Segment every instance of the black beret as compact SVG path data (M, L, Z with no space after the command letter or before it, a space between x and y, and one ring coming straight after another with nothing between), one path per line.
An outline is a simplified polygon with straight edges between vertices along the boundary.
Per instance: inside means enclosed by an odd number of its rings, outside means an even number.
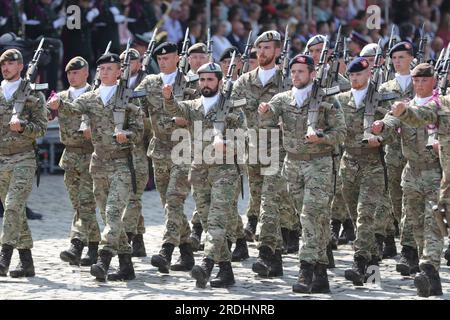
M119 55L112 53L108 53L103 55L97 60L97 66L107 63L115 63L120 64L121 61L120 60Z
M434 75L434 69L432 65L428 63L422 63L418 65L412 70L411 75L413 77L433 77Z
M88 63L83 57L79 56L72 58L67 64L65 68L65 72L71 71L74 70L79 70L83 68L88 67Z
M309 65L314 66L314 61L312 57L308 55L303 54L299 54L290 60L289 64L289 68L291 68L293 64L299 63L300 64L305 64Z
M220 63L221 62L226 59L231 58L234 51L236 52L236 57L239 57L240 55L239 49L233 46L224 50L219 59Z
M359 72L369 68L369 63L365 58L361 57L357 57L351 61L347 68L347 72L350 73Z
M164 42L155 48L153 54L155 56L163 55L171 53L177 52L177 48L178 49L176 44L171 42Z
M403 51L407 51L412 57L413 55L413 48L412 44L406 41L404 41L396 44L392 47L389 53L389 55L392 59L392 55L394 52Z

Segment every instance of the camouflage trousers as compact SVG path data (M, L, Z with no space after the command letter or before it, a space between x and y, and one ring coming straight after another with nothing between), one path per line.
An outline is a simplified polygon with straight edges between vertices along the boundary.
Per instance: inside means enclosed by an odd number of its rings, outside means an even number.
M137 184L136 194L132 192L128 203L123 215L124 228L126 233L139 234L145 234L145 228L144 219L142 213L142 196L145 190L149 177L148 159L143 145L135 148L133 151L133 159L136 176L136 186Z
M238 210L238 201L241 193L240 177L237 185L233 199L232 206L231 206L233 214L231 220L229 224L229 228L227 231L227 239L234 243L239 239L245 238L244 228L242 220Z
M343 222L347 219L351 218L354 221L356 221L356 212L348 212L342 193L342 180L340 175L336 173L336 184L331 204L331 218L339 221ZM335 159L337 173L339 173L340 161Z
M402 245L407 245L419 248L419 253L421 252L420 262L431 264L439 271L440 261L444 245L444 239L440 231L431 205L436 203L439 195L439 187L441 179L441 173L440 168L425 170L421 170L413 169L409 163L405 166L402 176L402 181L404 205L403 209L404 215L402 220L410 220L412 227L415 240L415 243L407 243L403 240ZM403 238L403 231L400 236Z
M190 186L188 181L189 165L176 165L169 159L153 159L153 163L156 187L160 194L161 201L164 207L165 215L165 229L163 235L163 243L170 243L176 246L184 243L188 243L191 230L186 216L184 212L184 203L190 190Z
M34 246L30 230L27 222L26 211L26 202L32 190L32 185L36 167L30 166L21 166L19 162L12 170L0 171L0 197L4 207L4 212L1 242L2 245L8 244L17 249L30 249Z
M342 193L349 212L357 212L356 229L356 238L354 244L355 252L355 256L361 256L370 261L373 255L379 256L375 241L375 226L376 222L375 215L376 208L383 196L384 184L384 177L382 164L378 154L361 155L356 158L345 153L341 160L340 169L340 175L342 179Z
M205 250L204 255L208 258L213 259L216 263L228 261L231 261L231 254L228 248L227 239L234 214L230 204L236 196L236 190L238 190L239 178L236 165L232 164L223 164L219 165L191 165L190 178L194 191L194 197L198 211L202 220L202 225L206 232Z
M305 261L311 263L315 263L328 264L326 249L330 239L330 231L329 227L330 215L330 206L332 194L332 157L324 157L313 159L309 161L293 160L288 157L284 161L282 175L286 178L288 185L288 190L294 202L295 208L300 214L300 221L302 225L302 241L299 254L300 261Z
M105 222L105 227L101 235L100 250L110 251L113 255L118 254L131 254L132 251L126 235L123 220L123 213L128 203L131 193L131 177L130 170L125 159L115 159L111 167L93 170L91 165L91 175L93 179L94 193L96 203Z
M100 231L96 216L96 204L93 192L93 183L92 178L89 172L89 167L91 154L79 154L65 150L61 158L60 165L65 170L64 177L64 182L66 186L72 206L75 210L71 228L70 239L78 239L86 245L90 242L100 242Z
M249 198L249 202L246 214L248 218L249 217L254 216L259 217L260 212L261 196L263 181L264 177L261 174L261 168L260 164L247 164L246 167L249 186L249 190L250 194Z
M386 235L391 236L395 235L394 218L400 225L400 221L402 217L402 193L403 193L401 185L402 173L404 166L404 164L400 166L396 166L388 165L388 176L389 196L391 201L393 216L391 215L387 216L390 218L386 221ZM405 230L405 233L409 233L409 236L412 237L412 228Z

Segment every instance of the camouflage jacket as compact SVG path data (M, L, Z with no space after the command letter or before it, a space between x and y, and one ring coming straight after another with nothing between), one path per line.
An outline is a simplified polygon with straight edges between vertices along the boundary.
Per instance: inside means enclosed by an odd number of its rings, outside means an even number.
M94 153L92 159L91 166L100 167L109 161L113 157L120 155L122 151L131 150L134 144L142 139L143 129L142 112L126 111L123 129L132 132L127 143L119 144L114 136L114 129L113 106L115 99L115 93L105 106L100 98L99 89L94 91L85 93L72 102L62 101L59 113L65 115L70 116L73 114L85 114L89 117L92 134L92 143L94 147Z
M391 80L382 84L379 89L380 93L392 92L398 94L399 96L398 100L408 99L412 99L415 95L412 83L412 80L405 91L402 91L400 85L395 78ZM397 136L393 135L393 140L390 144L386 146L386 163L392 165L397 166L401 166L403 162L403 157L401 149L400 138L397 134ZM382 103L385 108L390 110L390 106L394 101L389 102L391 103Z
M33 92L28 98L19 119L27 122L23 132L19 133L11 131L9 123L12 117L14 103L17 97L18 92L16 91L10 100L6 101L2 90L0 86L0 170L10 170L12 165L19 162L23 165L35 166L35 154L33 150L33 146L35 139L44 136L47 126L47 111L45 107L45 96L40 92Z
M144 78L140 84L136 87L135 91L145 90L148 94L147 97L141 99L141 104L147 119L146 122L146 134L150 135L150 129L152 137L149 144L147 156L157 159L170 159L170 155L174 144L171 140L172 132L179 127L172 121L172 117L167 114L163 107L163 101L162 92L163 82L161 77L158 73L157 75L149 75ZM185 95L185 99L192 99L192 94L196 94L197 90L196 89L197 83L189 83L185 86L188 88ZM184 81L187 81L184 76Z
M211 148L213 137L209 142L204 135L207 130L213 130L218 110L218 106L217 102L206 114L203 106L201 98L195 100L178 102L175 99L165 100L164 107L168 114L175 117L182 117L188 120L191 139L194 150L193 158L195 163L199 164L197 160L199 156L199 151L203 154L206 148ZM245 130L245 117L240 105L234 105L234 106L226 118L226 129L236 129L241 128Z
M429 102L424 106L409 106L401 116L397 117L405 124L415 128L422 127L428 124L435 124L438 128L439 156L443 174L441 183L440 194L440 203L445 204L449 210L450 206L450 179L449 175L450 169L450 96L439 97L440 105L433 101Z
M408 161L416 163L431 163L439 161L439 156L432 150L425 149L428 141L428 130L427 126L416 128L409 126L390 114L387 114L383 120L384 126L383 130L388 130L395 135L400 132L402 151L402 153ZM413 101L412 99L409 106L413 106Z
M370 148L368 144L363 144L364 128L364 119L365 105L363 101L359 108L357 108L351 91L337 94L336 97L342 107L344 114L347 127L347 133L344 142L345 149L365 149ZM375 120L381 120L388 111L382 107L378 107L375 112ZM382 144L390 143L389 135L382 136L383 140Z
M92 143L90 140L86 140L83 136L83 133L78 131L82 122L82 115L78 114L73 114L69 116L66 114L62 113L58 115L60 135L61 142L66 146L73 147L77 147L89 149L89 147L92 147ZM57 94L62 101L72 102L74 100L70 95L69 90L65 90ZM89 85L85 92L89 92L91 90L91 86ZM84 120L90 122L86 115Z
M324 134L324 143L316 144L306 142L305 137L307 132L308 108L310 97L305 100L302 106L299 107L291 90L276 95L269 101L270 110L261 116L264 117L269 116L282 117L283 127L283 144L284 148L288 153L299 154L309 154L329 152L331 155L337 145L344 140L346 133L346 127L343 113L338 101L333 98L322 102L319 109L317 129L322 129Z

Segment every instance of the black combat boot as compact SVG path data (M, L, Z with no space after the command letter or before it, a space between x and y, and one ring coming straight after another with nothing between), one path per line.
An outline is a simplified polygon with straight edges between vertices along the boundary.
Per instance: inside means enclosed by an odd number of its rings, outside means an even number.
M130 244L132 243L134 236L134 234L130 232L128 232L126 233L128 242L128 244L132 245Z
M272 255L271 265L270 268L269 277L282 277L283 275L283 271L282 254L280 249L277 250L276 249L274 255Z
M13 248L11 245L4 244L2 247L0 254L0 276L6 276L8 272L13 252Z
M297 228L289 231L289 240L288 244L287 253L295 253L299 251L299 238L300 234Z
M384 247L382 255L383 259L388 258L392 258L396 256L397 254L396 246L395 241L395 237L392 235L388 235L390 236L386 236L384 243Z
M215 278L210 281L210 283L211 287L220 288L225 288L231 286L235 284L235 280L230 260L225 262L219 262L219 271Z
M328 278L327 273L327 265L318 263L316 263L314 267L314 271L311 290L311 293L329 293L330 291Z
M146 250L142 234L136 234L133 239L132 242L132 257L147 257Z
M157 267L159 272L164 273L169 273L170 266L172 255L174 249L174 245L170 243L164 243L158 255L153 255L151 258L151 264L156 267Z
M401 256L399 261L396 265L396 271L400 273L401 275L406 276L419 272L418 262L419 262L417 249L406 245L402 247Z
M421 297L438 296L443 294L442 289L439 273L434 267L433 265L429 264L421 264L419 268L423 271L414 277L414 284L417 289L417 295Z
M300 293L311 293L314 270L314 264L309 263L305 261L301 261L300 264L300 270L298 278L297 283L293 284L292 288L293 292Z
M248 221L246 225L244 230L246 241L250 242L254 242L255 238L256 229L257 227L258 217L256 216L250 216L249 218L248 216Z
M96 264L91 265L91 267L90 272L92 276L95 276L97 281L105 281L107 278L109 268L112 257L112 253L110 251L104 250L100 250L98 260Z
M235 248L233 252L232 253L232 261L235 262L242 261L248 259L249 257L248 249L246 239L244 238L240 238L242 239L237 239Z
M9 275L13 278L26 277L34 277L35 275L35 271L32 257L31 250L29 249L18 249L19 253L20 261L15 270L11 270Z
M177 261L173 265L172 264L170 269L173 271L190 271L193 267L195 264L195 262L192 248L190 243L184 243L179 246L180 251L180 255Z
M90 266L96 263L96 262L98 258L98 247L99 243L97 242L89 242L88 245L88 250L86 254L80 261L80 265L83 266Z
M385 237L383 235L375 233L375 237L377 249L377 256L379 257L383 257L384 259L383 252L383 248L385 241Z
M113 281L124 281L131 280L135 279L135 274L131 258L131 254L118 254L119 262L119 270L115 273L108 275L108 280Z
M354 241L356 237L355 236L355 232L353 223L351 219L346 219L343 223L343 229L339 238L338 243L339 244L347 244L351 241Z
M338 249L337 248L339 237L339 233L341 226L341 221L336 219L332 219L331 222L331 241L332 249L334 250Z
M365 273L367 265L367 259L362 256L357 255L359 256L354 256L354 260L353 262L352 269L349 269L345 270L345 279L353 282L353 285L358 286L363 286L363 285L365 278Z
M449 245L445 252L444 253L444 257L447 261L447 266L450 266L450 242Z
M329 262L328 263L327 268L335 268L335 264L334 257L331 244L330 242L327 246L327 257Z
M82 241L76 238L75 238L71 240L71 245L69 249L61 252L60 255L61 260L65 262L69 262L70 265L79 265L84 245Z
M274 258L274 254L271 249L267 246L262 245L264 246L260 246L259 251L259 255L256 262L252 264L252 271L258 274L259 276L264 277L268 277L271 270L272 264Z
M281 232L283 244L283 254L286 254L288 249L289 243L289 229L285 228L281 228Z
M191 272L191 276L196 280L196 287L199 288L205 288L211 274L211 272L214 266L214 262L212 259L208 258L203 258L202 262L200 266L196 265L192 268Z
M192 231L190 237L191 245L194 252L199 251L200 244L201 240L201 237L203 230L201 223L194 223L192 226Z

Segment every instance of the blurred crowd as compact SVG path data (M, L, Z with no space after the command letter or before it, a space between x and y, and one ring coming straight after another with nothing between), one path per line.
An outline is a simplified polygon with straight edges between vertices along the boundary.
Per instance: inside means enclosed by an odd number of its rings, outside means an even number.
M393 0L389 1L353 0L318 0L314 1L302 0L211 0L209 18L206 11L208 6L205 0L181 0L169 2L154 0L0 0L0 47L17 36L32 41L44 36L52 39L51 63L45 67L45 81L49 83L50 90L63 89L57 86L68 85L62 68L73 56L82 56L89 62L93 71L96 60L104 51L109 41L112 42L111 51L117 53L124 49L128 39L132 39L134 47L143 54L147 47L154 28L158 26L157 41L182 42L186 29L189 28L190 45L206 41L207 29L211 27L211 33L214 44L213 56L216 60L226 48L234 45L243 52L250 31L252 30L252 41L265 30L276 29L283 35L288 22L291 39L291 56L303 51L309 38L317 34L329 35L332 42L339 27L348 39L350 54L355 57L366 43L377 42L382 37L383 44L387 44L393 24L397 39L408 40L417 48L420 36L420 28L424 24L425 33L428 39L427 54L428 59L436 59L441 49L450 42L450 1L438 0ZM372 17L367 8L372 5L378 5L380 9L380 29L369 29L366 21ZM70 28L79 17L80 28ZM77 5L81 10L67 10L72 5Z

